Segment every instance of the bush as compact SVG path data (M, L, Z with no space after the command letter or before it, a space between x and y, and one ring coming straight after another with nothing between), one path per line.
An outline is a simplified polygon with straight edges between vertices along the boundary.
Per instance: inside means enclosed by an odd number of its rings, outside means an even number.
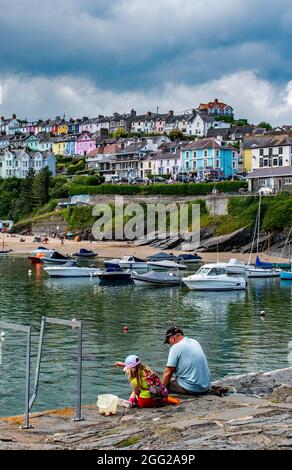
M78 171L81 171L85 169L85 161L83 160L77 160L79 161L75 164L69 165L67 170L67 174L70 175L74 174Z
M246 187L247 183L240 181L227 181L216 183L199 183L177 184L173 184L169 185L165 184L152 184L144 186L134 185L101 184L99 187L89 185L75 184L76 178L69 188L69 195L84 194L114 194L125 195L138 194L149 195L147 194L156 195L169 195L178 196L201 195L211 194L214 187L216 187L219 192L237 192L239 188Z

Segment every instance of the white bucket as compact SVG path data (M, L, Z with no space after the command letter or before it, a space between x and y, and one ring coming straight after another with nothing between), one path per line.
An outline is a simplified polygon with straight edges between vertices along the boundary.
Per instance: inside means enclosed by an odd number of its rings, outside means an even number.
M97 405L99 409L99 413L102 414L107 415L105 416L115 415L117 411L118 400L119 400L117 396L110 394L104 394L98 396Z

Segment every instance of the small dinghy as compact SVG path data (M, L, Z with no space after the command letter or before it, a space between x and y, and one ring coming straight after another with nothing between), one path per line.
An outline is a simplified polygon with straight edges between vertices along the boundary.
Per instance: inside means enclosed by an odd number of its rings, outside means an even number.
M78 251L80 252L73 252L72 255L74 257L88 258L92 258L96 257L98 253L96 252L91 251L93 250L88 250L84 248L82 248Z
M147 257L146 259L151 262L154 261L160 261L169 260L174 261L178 258L176 256L171 253L161 252L157 252L159 253L156 253Z
M98 276L101 282L104 283L113 283L132 282L131 275L131 273L125 271L121 268L117 267L110 267L99 273Z
M132 278L136 286L160 287L180 286L181 282L181 278L174 274L170 272L166 273L162 272L150 271L144 274L139 274L135 272L132 273Z
M60 253L56 251L54 251L52 255L48 257L49 256L45 256L40 258L40 262L43 264L50 264L61 265L67 263L68 261L72 261L72 258L65 256Z

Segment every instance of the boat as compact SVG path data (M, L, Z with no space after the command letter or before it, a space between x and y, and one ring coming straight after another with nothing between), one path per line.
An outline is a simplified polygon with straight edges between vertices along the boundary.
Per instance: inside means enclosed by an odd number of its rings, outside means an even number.
M215 291L219 291L242 290L246 289L247 285L246 279L243 277L228 276L224 267L220 267L217 263L210 263L203 266L194 274L190 276L182 278L183 283L191 290Z
M90 258L96 257L98 253L96 252L91 251L93 250L88 250L84 248L82 248L78 251L80 252L73 252L72 255L73 257Z
M45 256L40 258L40 262L43 264L61 264L61 265L66 263L69 261L73 261L74 263L74 260L68 256L65 255L65 256L60 253L56 251L55 250L51 256Z
M280 275L280 279L283 280L291 280L292 282L292 271L281 271Z
M134 256L124 256L120 259L112 259L107 261L103 261L106 268L112 268L131 269L135 270L140 269L147 269L148 265L146 264L148 263L143 260Z
M279 277L281 270L273 267L271 263L265 262L260 261L259 254L258 256L259 250L260 222L261 202L261 194L259 200L259 205L253 236L250 254L249 258L248 267L246 270L246 275L250 278L264 278ZM257 249L256 254L257 254L255 266L251 265L250 262L256 236L257 234Z
M77 266L74 262L71 261L61 266L46 266L42 269L51 277L95 277L100 273L100 269L96 267L81 267Z
M187 266L181 263L175 261L169 260L164 260L160 261L149 261L147 262L147 266L153 269L187 269Z
M45 247L40 246L35 250L32 251L31 254L32 257L36 257L40 255L41 255L49 257L56 251L53 249L49 249Z
M202 262L202 257L201 257L195 253L194 255L192 254L181 254L178 256L178 260L180 260L184 263L186 264L190 264Z
M164 273L164 272L149 271L148 273L143 274L139 274L135 272L132 273L132 278L136 286L160 287L169 286L179 286L181 283L181 278L175 274L171 272Z
M106 282L112 283L115 282L132 282L131 276L131 272L127 272L122 269L123 268L115 267L108 267L103 271L99 272L98 276L101 282L105 283Z
M231 258L228 263L220 263L225 269L227 274L245 274L247 269L251 267L242 261L235 258Z
M177 256L176 256L171 253L162 252L158 252L158 253L151 255L146 258L146 260L151 262L154 261L172 260L173 261L177 260Z
M281 270L280 269L272 268L265 268L250 266L246 271L246 275L250 278L264 278L279 277L281 272Z

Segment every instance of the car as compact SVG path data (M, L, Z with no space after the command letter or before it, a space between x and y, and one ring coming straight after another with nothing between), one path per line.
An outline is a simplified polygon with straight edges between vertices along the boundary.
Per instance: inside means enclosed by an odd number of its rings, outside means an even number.
M162 177L157 176L157 177L155 176L152 180L153 183L166 183L166 179Z
M256 194L261 195L266 195L273 194L273 190L271 188L267 187L261 187L256 193Z

